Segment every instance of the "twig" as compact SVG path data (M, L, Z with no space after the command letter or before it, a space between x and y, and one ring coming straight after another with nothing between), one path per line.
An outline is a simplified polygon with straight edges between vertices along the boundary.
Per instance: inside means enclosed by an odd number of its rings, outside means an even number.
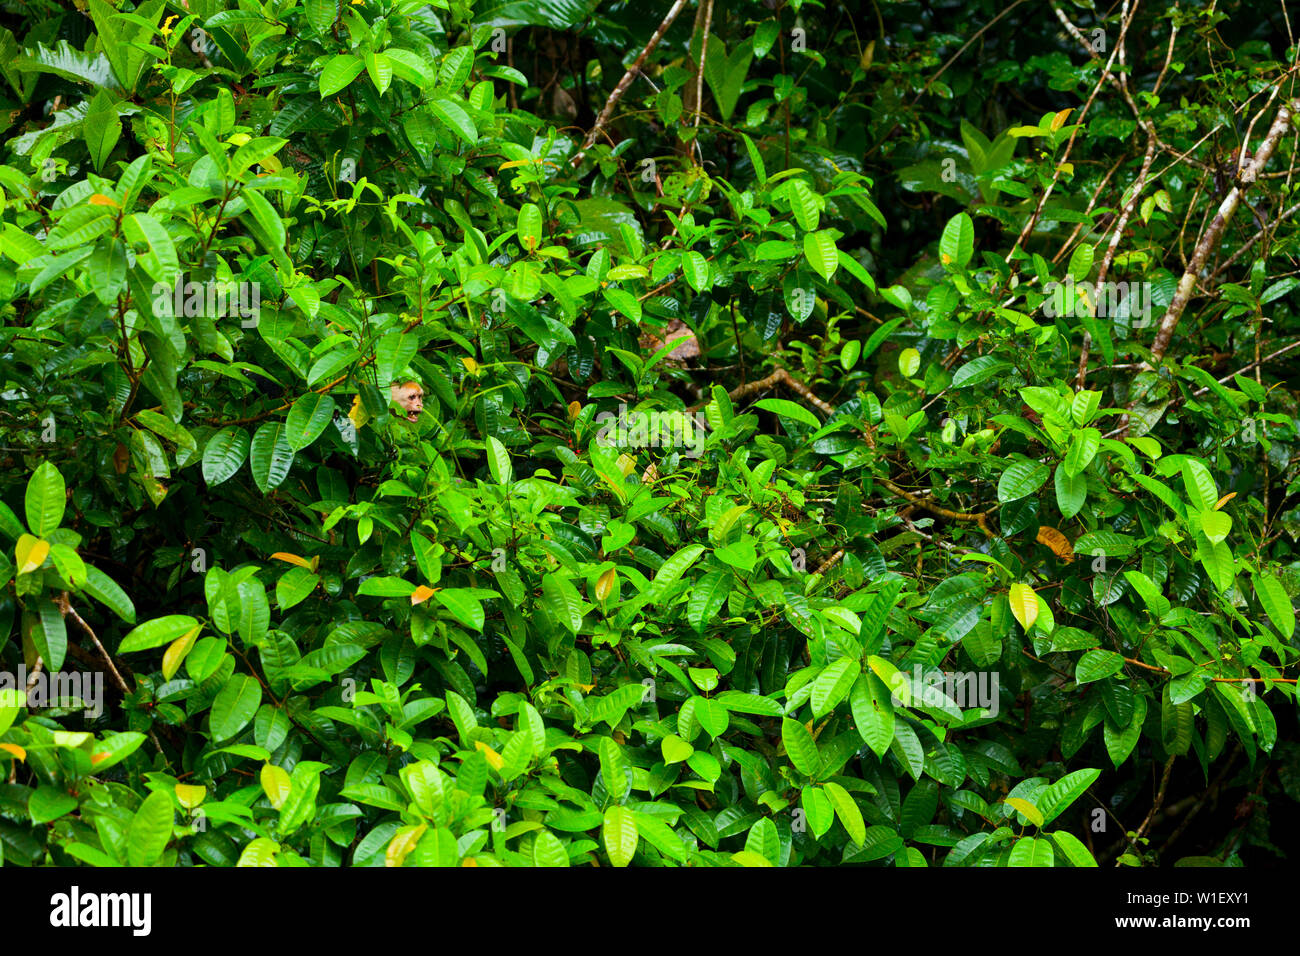
M1132 188L1132 194L1115 223L1114 230L1100 267L1096 285L1099 290L1109 271L1125 228L1135 208L1139 197L1145 187L1147 177L1155 156L1157 141L1153 135L1148 134L1147 145L1141 169ZM1087 373L1091 339L1090 334L1085 330L1082 349L1076 377L1076 390L1081 392L1084 388Z
M617 104L633 81L644 62L660 41L685 6L685 0L675 0L673 5L645 47L611 93L597 118L596 123L586 136L581 148L571 161L573 167L578 167L601 130L609 120Z
M1154 801L1152 807L1129 843L1129 849L1134 848L1144 835L1154 816L1162 804L1171 774L1175 755L1171 755L1166 762L1164 768L1158 791Z
M29 696L36 684L43 667L43 659L39 655L29 675L25 689L25 694Z
M1190 301L1197 281L1211 252L1216 249L1228 223L1242 201L1245 191L1256 179L1268 162L1280 141L1290 127L1293 113L1300 108L1300 99L1294 99L1279 108L1273 123L1260 146L1220 205L1217 212L1198 242L1185 272L1179 282L1172 300L1160 323L1152 348L1152 362L1158 362L1163 358L1182 315Z
M91 627L78 613L71 605L68 594L65 590L56 598L54 602L64 617L71 617L90 638L99 651L124 695L130 693L130 689L115 665L111 657ZM164 750L154 731L150 728L148 735L161 755Z

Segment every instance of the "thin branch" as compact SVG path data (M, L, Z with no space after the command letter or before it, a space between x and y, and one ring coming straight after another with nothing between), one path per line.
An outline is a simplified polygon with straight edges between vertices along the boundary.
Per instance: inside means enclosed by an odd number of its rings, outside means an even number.
M676 0L650 40L613 90L597 118L596 122L585 138L581 148L571 161L571 165L576 168L580 165L586 153L610 118L615 107L635 78L648 56L655 48L685 6L686 0Z
M1211 252L1217 249L1226 226L1241 203L1246 189L1257 179L1258 175L1267 164L1278 144L1290 127L1293 114L1300 109L1300 99L1294 99L1280 107L1273 123L1260 146L1220 205L1216 214L1197 243L1187 269L1179 282L1172 300L1160 323L1152 348L1152 362L1158 362L1163 358L1184 311L1191 300L1197 280L1203 270Z

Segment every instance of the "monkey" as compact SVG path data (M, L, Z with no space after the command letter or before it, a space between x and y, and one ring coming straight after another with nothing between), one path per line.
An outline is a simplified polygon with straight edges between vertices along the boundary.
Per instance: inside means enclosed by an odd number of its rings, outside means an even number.
M416 381L407 381L403 385L395 382L390 385L390 394L391 400L401 406L408 421L417 422L423 409L423 402L424 390Z

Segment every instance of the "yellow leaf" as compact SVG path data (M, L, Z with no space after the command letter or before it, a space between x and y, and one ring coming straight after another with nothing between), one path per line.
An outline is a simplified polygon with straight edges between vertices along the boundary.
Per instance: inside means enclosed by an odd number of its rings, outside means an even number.
M1009 595L1009 604L1013 615L1020 625L1026 632L1033 625L1038 615L1038 603L1037 596L1031 587L1025 584L1017 582L1011 585Z
M270 559L283 561L308 570L314 570L310 561L302 557L290 553L282 552L276 552L270 555Z
M420 824L403 827L397 830L387 846L385 858L385 866L399 868L403 866L405 860L414 849L428 828L428 824Z
M420 585L416 589L410 596L410 601L413 606L425 602L436 593L434 589L424 585Z
M201 804L206 797L206 787L201 785L187 785L178 783L175 787L175 793L178 800L185 809L193 809Z
M1215 506L1216 511L1221 509L1237 495L1235 491L1229 493L1218 500Z
M461 866L464 867L472 867L476 868L479 866L473 857L468 857L463 860Z
M875 40L871 40L865 47L860 58L860 68L865 71L870 68L873 61L874 55Z
M635 469L636 464L634 458L624 452L618 458L616 464L620 471L625 477L631 474Z
M169 680L173 677L192 648L202 628L201 624L195 626L179 638L172 642L164 653L162 665L162 672L165 679Z
M1040 811L1031 803L1021 798L1013 797L1008 797L1003 801L1009 806L1016 810L1026 817L1031 823L1038 827L1044 826L1044 819Z
M285 802L290 794L292 785L289 773L279 766L268 763L263 766L260 775L260 783L273 808L278 810Z
M17 759L21 761L25 761L26 753L25 749L19 745L8 743L0 743L0 750L4 750L12 755Z
M370 417L369 413L365 410L361 402L360 394L354 397L351 409L348 416L357 429L363 428L368 421Z
M19 573L29 573L39 569L44 562L50 551L50 544L46 541L29 534L24 534L18 539L15 550Z
M107 206L115 208L119 208L119 204L110 197L100 193L94 193L88 201L90 205Z
M1073 549L1070 542L1063 533L1054 527L1046 526L1039 526L1036 541L1047 546L1060 559L1067 563L1073 562L1074 557Z
M582 407L578 401L573 401L568 406L568 413L571 420L577 418L581 411Z
M488 763L493 769L500 770L504 765L504 759L492 748L481 741L475 741L476 748L484 753Z
M616 569L610 568L601 575L596 584L595 590L595 594L598 601L603 602L607 600L612 593L617 580Z
M461 360L467 371L471 375L477 375L478 368L478 364L474 358L466 356L461 358Z
M1064 125L1069 116L1073 112L1073 108L1067 108L1056 113L1052 121L1050 128L1053 132L1060 130Z

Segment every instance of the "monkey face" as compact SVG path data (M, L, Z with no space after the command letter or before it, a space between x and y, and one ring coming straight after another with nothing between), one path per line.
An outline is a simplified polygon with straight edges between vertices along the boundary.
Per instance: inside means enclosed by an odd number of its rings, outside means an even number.
M390 398L405 409L407 421L417 422L423 409L423 389L417 382L409 381L404 384L393 383L390 387Z

